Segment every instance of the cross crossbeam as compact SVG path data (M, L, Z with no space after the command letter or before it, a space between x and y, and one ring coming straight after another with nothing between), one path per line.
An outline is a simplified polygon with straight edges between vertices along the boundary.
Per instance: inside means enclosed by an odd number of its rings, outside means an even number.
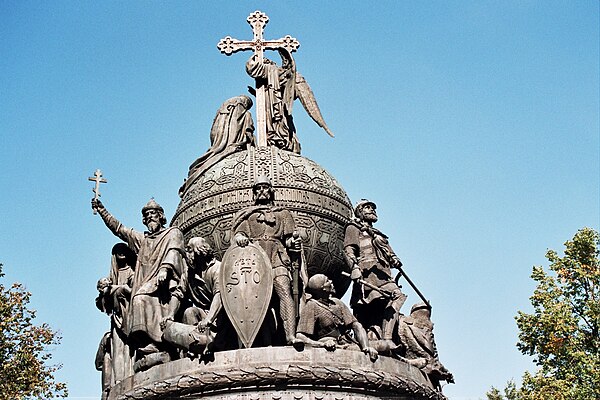
M300 45L298 40L288 35L282 38L274 40L265 40L263 37L264 28L269 21L268 16L260 11L255 11L248 16L247 21L253 29L253 40L240 40L227 36L219 41L217 48L224 54L228 56L239 51L252 50L261 62L263 58L263 52L265 49L272 50L285 49L291 53L297 50ZM266 146L267 142L266 121L266 112L265 89L263 84L257 80L256 83L256 110L258 146Z
M91 181L95 182L95 186L92 190L94 194L94 199L97 200L101 196L100 191L100 184L103 183L107 183L106 179L102 177L102 173L100 169L97 169L94 173L94 177L89 177L88 180ZM97 215L97 212L94 208L93 213Z

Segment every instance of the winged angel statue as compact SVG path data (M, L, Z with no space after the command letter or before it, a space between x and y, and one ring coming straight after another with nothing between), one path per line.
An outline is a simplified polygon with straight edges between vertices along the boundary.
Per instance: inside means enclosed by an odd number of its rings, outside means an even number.
M292 107L295 99L299 99L309 116L332 137L334 136L325 123L313 93L305 79L296 69L295 62L290 52L284 48L278 48L282 62L280 67L271 60L254 55L246 62L246 69L249 75L258 80L263 80L265 86L266 110L266 122L267 144L272 145L284 150L300 153L300 144L297 138L292 116Z

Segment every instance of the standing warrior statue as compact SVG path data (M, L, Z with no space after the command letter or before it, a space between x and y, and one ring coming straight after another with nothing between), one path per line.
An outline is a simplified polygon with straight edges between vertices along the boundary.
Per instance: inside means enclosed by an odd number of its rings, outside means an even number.
M250 241L257 244L264 250L272 266L273 287L279 299L279 307L287 344L291 343L295 337L296 312L292 294L290 273L291 261L288 252L293 251L299 252L301 248L301 240L298 235L294 235L295 225L292 215L288 209L274 205L274 193L272 185L268 177L262 175L256 181L253 187L253 194L255 205L242 210L234 217L232 224L233 239L238 246L243 247L247 246Z
M184 237L178 227L165 227L166 221L163 208L152 199L142 208L143 222L149 230L142 233L126 227L110 214L98 199L92 199L92 208L98 212L106 226L117 236L126 242L137 255L137 261L132 282L131 297L125 333L136 350L136 361L134 371L142 370L156 364L169 361L168 347L163 344L161 323L174 316L177 310L172 308L172 304L179 304L172 301L172 292L176 288L184 270Z
M325 123L313 93L303 76L298 73L291 53L297 50L300 44L296 39L288 35L281 39L275 40L264 40L262 35L265 25L270 21L264 13L256 11L247 18L248 23L252 26L254 37L252 41L245 41L234 39L228 36L221 40L217 46L222 53L230 55L238 51L253 50L253 54L246 64L246 69L249 75L256 79L256 89L250 90L256 94L257 106L257 123L258 145L263 146L270 145L300 154L300 148L292 118L292 107L294 100L298 98L311 118L331 136L334 136ZM273 61L263 58L263 49L277 50L282 58L282 66L277 66Z
M398 345L392 341L400 309L406 298L392 277L391 268L399 268L403 265L390 246L386 236L372 225L377 221L376 204L367 200L361 200L357 205L354 212L358 222L352 222L346 227L344 243L344 248L346 260L351 270L351 277L354 281L351 299L351 305L358 320L367 328L377 326L381 328L381 337L382 341L380 350L392 350Z

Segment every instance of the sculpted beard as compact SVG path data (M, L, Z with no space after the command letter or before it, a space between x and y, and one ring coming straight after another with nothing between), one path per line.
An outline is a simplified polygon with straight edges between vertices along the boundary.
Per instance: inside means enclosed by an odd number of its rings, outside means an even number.
M161 226L160 222L160 218L158 215L154 215L146 218L146 225L148 229L151 233L157 232L160 228Z
M262 201L266 201L270 200L270 194L268 189L260 189L256 191L256 199Z
M368 222L377 222L378 218L375 212L373 211L364 211L363 214L363 219Z

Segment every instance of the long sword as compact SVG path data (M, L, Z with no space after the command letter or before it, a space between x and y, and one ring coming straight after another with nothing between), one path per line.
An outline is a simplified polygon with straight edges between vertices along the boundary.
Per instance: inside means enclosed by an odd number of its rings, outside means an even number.
M363 285L368 287L380 293L386 297L390 299L393 298L393 294L389 291L384 289L382 289L360 278L356 280ZM345 271L342 271L341 274L347 277L351 277L351 274Z
M427 304L428 307L431 311L431 307L432 308L430 303L416 286L408 276L403 270L402 268L398 268L399 270L398 274L396 275L395 280L396 284L398 284L399 278L403 276L412 288L423 301L423 302Z

